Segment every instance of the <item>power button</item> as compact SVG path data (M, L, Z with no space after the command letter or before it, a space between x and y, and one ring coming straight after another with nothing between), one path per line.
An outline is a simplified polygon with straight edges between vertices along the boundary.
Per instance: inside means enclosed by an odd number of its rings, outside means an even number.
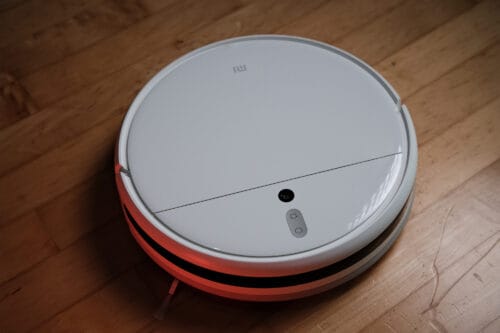
M307 226L306 226L304 218L301 212L297 209L290 209L286 214L286 218L289 229L293 236L300 238L304 237L307 233Z

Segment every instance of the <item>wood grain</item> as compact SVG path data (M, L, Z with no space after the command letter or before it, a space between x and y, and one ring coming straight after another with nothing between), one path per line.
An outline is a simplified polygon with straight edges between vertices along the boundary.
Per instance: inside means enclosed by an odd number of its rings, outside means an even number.
M190 35L180 38L184 42L177 45L178 50L184 53L196 48L222 39L251 34L262 34L274 32L279 28L288 23L293 22L309 12L324 8L325 4L324 0L307 1L303 0L297 1L290 1L258 1L250 4L226 16Z
M0 73L0 129L4 128L38 111L38 107L30 95L22 85L11 75L4 73Z
M426 196L417 195L413 209L416 213L420 211L488 165L500 158L500 98L494 100L469 117L451 127L441 135L424 145L419 152L419 164L430 167L420 169L416 187L417 194L426 192ZM455 167L460 164L460 168Z
M214 1L93 0L23 1L9 0L0 5L0 332L48 331L135 332L356 332L419 331L496 332L500 330L500 64L500 8L498 0L445 0L440 2L407 0L269 1L260 0ZM113 148L121 121L134 96L153 74L174 59L195 48L220 39L255 33L293 34L321 40L352 51L380 71L398 91L409 108L416 127L419 144L419 165L414 206L409 222L393 248L367 273L339 288L314 297L292 302L262 304L238 302L218 298L181 285L163 321L152 318L165 296L172 278L146 257L133 240L120 213L112 171Z
M0 272L0 284L16 276L27 269L46 258L55 254L58 252L58 248L47 231L43 227L36 213L31 212L17 219L8 225L0 227L0 261L2 265Z
M24 1L22 0L5 0L1 2L0 3L0 11L5 11L9 9L14 8Z
M379 62L418 38L430 32L435 28L445 23L456 16L471 8L476 2L468 0L462 1L451 0L438 2L430 0L421 1L415 0L402 2L401 5L391 8L378 17L367 24L340 38L332 40L337 46L350 52L371 64L375 64ZM413 24L406 24L411 21Z
M102 2L79 12L73 16L48 27L33 34L27 39L11 43L0 50L0 62L2 71L7 71L15 77L22 77L39 69L46 65L56 63L68 56L86 48L105 38L112 36L160 10L170 5L173 1L143 1L127 0L116 2Z
M119 220L115 220L115 224L111 224L80 240L67 249L53 256L0 286L0 294L2 298L0 302L1 323L3 331L11 332L16 331L25 331L33 328L89 295L97 291L108 282L130 269L135 264L143 260L145 256L134 242L127 227Z
M463 119L485 105L489 103L498 96L498 88L500 84L500 46L498 43L481 52L425 87L421 91L406 98L405 103L412 110L420 110L411 114L416 127L418 139L420 145L439 135L451 125ZM453 110L447 112L441 110Z
M112 164L113 143L118 133L118 129L123 116L119 115L109 119L90 130L86 134L59 147L29 163L0 178L0 215L3 223L47 202L52 198L64 192L90 178L108 166L108 169Z
M289 23L280 28L277 32L308 37L327 42L331 42L335 39L369 22L379 16L403 2L400 0L387 0L376 3L372 1L362 0L346 1L348 0L341 0L339 1L331 1L320 7L310 13L303 16L297 20Z
M379 65L378 69L384 77L393 83L401 97L405 97L418 90L421 86L430 82L498 40L500 36L500 20L498 14L500 10L500 2L493 0L487 0L480 3L465 13L444 24L438 29L418 40L411 45L397 52L386 59Z
M389 326L398 331L408 330L414 327L445 328L451 331L472 331L493 325L498 316L500 290L498 284L500 258L498 249L500 237L500 228L498 216L498 205L491 205L490 199L494 196L497 200L500 196L499 190L500 174L500 162L497 162L476 176L463 187L464 199L460 202L452 202L454 208L459 203L464 204L467 210L477 212L471 223L476 224L478 215L480 221L486 219L495 228L489 232L492 236L477 244L473 251L461 254L461 259L452 263L445 271L436 270L436 277L422 286L395 306L387 311L374 322L367 326L365 330L374 332ZM463 234L459 243L447 245L451 250L460 251L462 242L468 242L474 235ZM437 268L447 264L443 258L446 254L441 247L439 254L435 259ZM483 303L482 314L478 316L476 306ZM496 213L491 212L496 209Z
M35 329L36 332L86 331L127 332L135 332L148 324L150 315L154 310L156 303L153 296L146 286L139 277L135 270L131 269L113 280L103 288L81 301L70 307L66 310L55 316ZM92 318L91 322L86 318Z
M60 249L65 248L84 235L108 222L112 219L122 214L117 193L114 184L114 174L109 172L109 168L105 168L104 172L100 173L54 198L46 204L37 208L38 215L41 222L52 238Z
M11 10L5 10L0 13L0 48L11 43L23 41L43 29L51 26L65 19L74 15L87 8L91 8L99 4L103 0L83 0L79 1L65 0L55 1L33 0L10 0L1 2L0 9L7 9L11 6Z

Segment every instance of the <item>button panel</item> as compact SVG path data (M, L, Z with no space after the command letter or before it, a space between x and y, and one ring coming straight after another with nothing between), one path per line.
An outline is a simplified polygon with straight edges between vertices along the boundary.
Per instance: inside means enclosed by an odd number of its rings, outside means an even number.
M300 238L304 237L307 233L307 227L305 223L305 221L301 212L297 209L290 209L286 214L286 218L289 229L293 236Z

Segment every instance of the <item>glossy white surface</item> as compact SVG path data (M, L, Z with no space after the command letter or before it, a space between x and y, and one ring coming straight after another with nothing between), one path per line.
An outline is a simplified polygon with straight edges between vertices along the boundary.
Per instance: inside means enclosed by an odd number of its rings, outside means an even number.
M161 230L186 246L202 250L208 254L223 257L230 255L257 257L283 256L314 250L316 256L320 247L332 243L366 222L367 236L351 235L358 242L345 247L336 256L342 257L371 240L390 222L385 218L377 222L377 217L394 216L402 206L413 184L414 174L394 208L386 211L400 187L408 162L407 130L397 97L380 77L339 50L307 40L278 36L254 36L222 42L187 55L161 71L141 92L129 111L120 139L119 161L130 170L131 182L124 181L137 203ZM291 208L297 208L303 213L309 233L303 238L292 237L288 229L285 214ZM291 188L296 194L295 200L285 204L276 199L281 188ZM246 65L246 72L233 71L233 66Z
M249 256L277 256L306 251L334 241L363 223L380 205L385 198L397 188L393 185L398 184L400 173L387 170L401 170L401 154L348 167L258 189L204 202L190 206L159 213L158 217L179 234L198 244L227 253ZM290 233L286 218L286 212L293 207L300 210L304 218L308 231L305 237L298 239ZM282 187L293 188L296 194L292 202L284 203L277 200L277 194Z

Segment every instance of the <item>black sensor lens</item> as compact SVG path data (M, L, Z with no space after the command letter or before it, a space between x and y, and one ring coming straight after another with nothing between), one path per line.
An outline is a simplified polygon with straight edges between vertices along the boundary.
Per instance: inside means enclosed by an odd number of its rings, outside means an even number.
M282 202L289 202L293 200L294 198L294 193L292 190L288 189L284 189L279 192L278 197Z

